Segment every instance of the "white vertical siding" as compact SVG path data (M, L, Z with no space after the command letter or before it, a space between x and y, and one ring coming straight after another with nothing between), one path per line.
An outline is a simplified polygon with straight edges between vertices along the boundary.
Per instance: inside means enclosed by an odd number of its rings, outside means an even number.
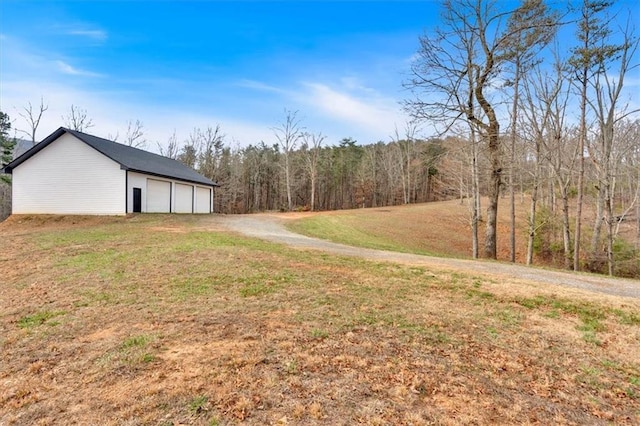
M13 170L13 214L81 214L120 215L125 214L125 171L120 169L120 165L84 143L70 134L66 133Z
M175 183L175 206L174 211L177 213L193 213L193 194L194 190L193 185L189 185L177 183Z
M195 213L203 213L207 214L212 212L212 205L211 188L207 187L196 186L196 198L195 207L196 205Z

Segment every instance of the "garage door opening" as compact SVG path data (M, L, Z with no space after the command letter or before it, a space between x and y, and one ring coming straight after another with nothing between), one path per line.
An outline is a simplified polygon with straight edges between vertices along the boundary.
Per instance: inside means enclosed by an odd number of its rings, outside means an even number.
M211 213L211 206L212 202L211 197L211 189L202 187L197 187L196 194L196 200L197 200L195 213L206 214Z
M163 181L152 179L147 179L147 206L146 211L150 213L171 213L171 182Z

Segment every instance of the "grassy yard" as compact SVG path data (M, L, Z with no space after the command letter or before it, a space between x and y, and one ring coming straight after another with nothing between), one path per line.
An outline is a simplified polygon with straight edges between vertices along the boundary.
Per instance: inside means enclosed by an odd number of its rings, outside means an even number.
M471 231L468 208L465 201L462 205L458 199L449 201L380 208L331 211L318 214L310 213L299 215L298 220L292 221L288 226L296 232L354 246L448 257L471 257ZM516 203L516 257L519 262L524 262L526 251L528 203ZM504 260L509 258L509 240L510 224L509 207L499 210L498 235L498 258ZM481 222L479 232L479 241L481 248L484 241L484 227Z
M396 264L379 263L297 250L246 238L224 231L216 217L148 215L129 218L13 218L0 225L2 248L0 255L0 424L38 425L71 424L131 425L320 424L562 424L640 424L640 301L585 293L578 290L537 286ZM389 249L403 248L397 241Z

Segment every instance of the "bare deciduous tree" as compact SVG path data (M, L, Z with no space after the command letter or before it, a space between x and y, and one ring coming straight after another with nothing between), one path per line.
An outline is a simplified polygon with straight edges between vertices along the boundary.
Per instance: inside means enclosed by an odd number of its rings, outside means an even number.
M83 132L94 126L92 119L88 117L87 111L76 106L72 104L68 115L62 117L66 126L72 130Z
M523 37L537 25L534 21L522 19L509 22L509 18L518 13L526 17L536 15L531 5L541 3L534 0L524 2L516 9L506 11L495 3L481 0L445 0L442 4L441 25L431 34L420 38L419 58L412 64L412 77L406 84L417 97L404 103L409 112L418 119L426 119L442 127L441 132L447 132L456 121L463 120L475 127L486 147L489 165L488 201L484 250L484 257L497 258L497 222L498 204L503 171L502 144L500 137L501 124L495 108L497 100L487 94L496 84L501 70L512 58L516 49L520 52L525 52L532 47L523 43ZM543 20L538 24L546 27L549 23Z
M36 111L30 101L27 106L23 107L23 111L18 114L26 121L27 127L29 128L25 130L21 129L16 129L21 133L27 135L30 139L34 147L36 143L37 130L40 124L41 119L43 114L49 108L47 104L45 104L44 99L41 97L40 103Z
M198 163L202 146L201 133L200 128L194 128L185 142L180 151L178 155L177 159L184 164L194 169L198 167Z
M219 124L214 128L208 126L206 130L200 132L201 148L199 162L199 171L205 176L213 180L216 180L216 172L219 160L222 153L225 135L222 132Z
M316 197L316 192L318 173L318 165L320 157L322 143L324 142L325 136L320 133L308 133L304 132L302 136L303 144L303 151L305 154L305 163L307 171L309 175L310 183L310 207L311 211L314 211L316 207L315 201Z
M146 146L147 142L144 137L143 124L140 120L136 119L134 123L131 119L127 123L127 130L125 136L124 144L136 148L142 148Z
M589 83L596 74L603 72L605 64L620 51L621 46L606 44L609 34L608 23L604 22L600 14L604 13L613 3L607 0L583 0L580 10L580 16L577 35L580 44L572 50L573 54L569 62L573 69L575 83L580 93L579 150L578 148L579 162L576 209L573 261L573 269L577 271L580 267L580 261L582 218L584 191L585 157L585 151L587 144L587 115Z
M561 141L558 131L563 130L562 119L564 112L564 103L558 101L562 99L563 81L564 83L563 66L557 58L552 72L543 72L539 69L534 70L531 76L525 76L524 93L524 105L522 109L522 126L526 139L532 142L535 165L533 170L528 230L528 239L526 257L526 263L530 265L533 261L535 237L540 227L547 224L543 223L539 224L537 214L538 197L541 190L541 182L543 178L543 168L548 165L551 140ZM562 156L555 159L560 161Z
M285 110L285 121L278 127L272 129L274 133L282 152L284 162L283 167L285 175L285 180L287 199L287 207L289 211L293 210L292 187L291 164L291 155L304 133L304 128L300 126L301 120L297 117L298 111L291 111Z
M175 129L171 135L168 140L166 147L157 142L157 146L160 154L168 158L177 159L179 153L178 140Z
M413 175L412 164L415 157L415 139L418 128L418 123L415 119L405 123L404 134L401 138L399 130L396 127L392 141L392 145L397 147L398 155L398 164L403 192L403 203L408 205L413 199L412 195L415 190L412 179Z
M615 131L619 122L628 116L631 112L623 112L619 105L623 86L627 72L632 68L631 61L638 46L638 39L633 39L628 24L624 34L624 40L622 45L618 47L609 47L620 53L619 60L615 61L618 66L618 75L614 77L609 76L604 62L599 63L594 79L590 81L595 93L595 99L587 99L588 103L594 111L598 126L597 149L590 149L590 158L594 163L598 173L598 183L599 193L598 206L604 206L605 214L604 218L607 228L607 259L609 276L614 274L615 262L613 250L615 221L614 212L614 199L616 180L616 170L622 158L616 158ZM596 243L602 221L598 216L595 227Z
M507 85L513 88L513 95L511 115L509 185L511 215L510 246L510 262L516 262L516 227L514 170L516 166L515 146L518 135L517 128L519 113L521 79L538 63L536 57L540 49L549 43L556 30L558 18L554 13L549 13L544 0L525 0L522 4L509 18L508 31L513 33L506 55L513 68L512 80Z

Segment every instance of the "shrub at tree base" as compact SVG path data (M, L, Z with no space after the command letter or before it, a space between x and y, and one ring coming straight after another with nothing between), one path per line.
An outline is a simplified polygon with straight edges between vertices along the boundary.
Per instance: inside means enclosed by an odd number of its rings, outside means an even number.
M640 251L628 242L618 237L614 242L613 251L615 262L615 275L628 278L636 278L640 277ZM591 272L606 274L608 270L606 247L604 250L590 255L586 263L586 269Z

